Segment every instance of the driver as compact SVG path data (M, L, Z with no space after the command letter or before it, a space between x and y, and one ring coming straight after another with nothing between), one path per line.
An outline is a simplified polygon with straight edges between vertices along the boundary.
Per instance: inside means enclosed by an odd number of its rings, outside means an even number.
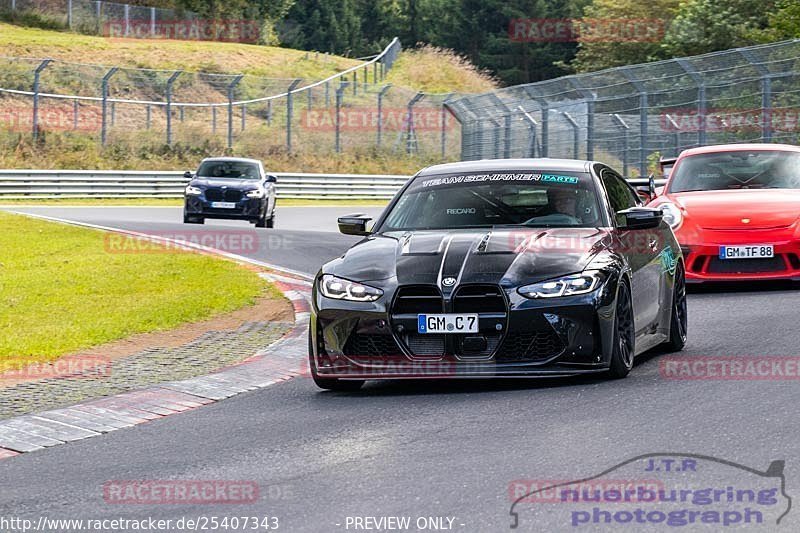
M548 199L551 211L551 214L560 214L575 218L578 218L577 213L577 200L575 191L571 190L557 189L550 189L548 192Z

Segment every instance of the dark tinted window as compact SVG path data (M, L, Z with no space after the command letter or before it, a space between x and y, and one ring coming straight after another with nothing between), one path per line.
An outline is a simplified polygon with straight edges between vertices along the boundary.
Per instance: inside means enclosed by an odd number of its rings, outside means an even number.
M214 178L241 179L260 179L259 168L257 164L247 162L225 161L205 161L200 166L197 172L197 177Z
M638 200L634 192L622 178L613 172L604 168L601 172L601 179L605 188L613 211L615 212L627 209L638 205Z
M560 172L517 171L496 173L471 173L417 177L394 206L381 227L380 231L427 229L441 229L465 227L490 227L498 225L514 225L534 227L597 227L602 225L597 192L590 176L586 173Z

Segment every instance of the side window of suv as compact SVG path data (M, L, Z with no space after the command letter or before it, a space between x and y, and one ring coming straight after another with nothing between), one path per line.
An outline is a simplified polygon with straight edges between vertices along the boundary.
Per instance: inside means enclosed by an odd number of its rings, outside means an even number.
M622 178L608 168L603 168L600 175L614 213L633 207L638 206L638 200L634 192Z

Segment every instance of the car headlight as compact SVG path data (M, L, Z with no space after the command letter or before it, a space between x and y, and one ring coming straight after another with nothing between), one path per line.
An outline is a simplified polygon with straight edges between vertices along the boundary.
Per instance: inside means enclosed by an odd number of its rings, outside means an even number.
M375 301L383 295L383 290L347 280L330 275L323 275L320 279L319 286L320 290L324 296L334 299L354 301L369 302Z
M584 272L567 276L560 278L536 283L519 288L518 291L521 295L527 298L552 298L566 296L585 294L592 292L600 285L605 276L599 271L584 271Z
M255 189L246 192L246 196L249 198L262 198L266 195L265 194L264 190L260 189Z
M194 196L203 194L202 193L202 189L190 185L186 187L185 192L186 195L190 195Z
M673 229L679 227L683 219L683 215L679 207L673 203L667 202L659 206L662 212L664 221Z

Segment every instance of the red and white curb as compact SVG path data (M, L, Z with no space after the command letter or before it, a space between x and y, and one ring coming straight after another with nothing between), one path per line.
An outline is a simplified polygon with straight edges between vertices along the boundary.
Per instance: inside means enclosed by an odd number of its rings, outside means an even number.
M291 330L280 339L248 359L205 376L164 383L143 389L81 403L68 407L29 414L0 421L0 460L17 455L99 435L183 412L245 392L260 389L301 375L306 367L307 349L306 338L310 313L311 284L305 275L244 257L194 245L197 251L215 254L284 272L292 277L272 273L261 275L271 281L293 304L295 322ZM147 236L139 233L34 215L34 217L114 232ZM155 238L162 242L170 239Z
M154 420L192 409L248 391L264 388L300 375L306 366L307 346L305 341L309 318L310 284L305 281L269 274L265 274L293 304L296 323L288 333L268 347L242 362L225 368L208 375L185 380L163 383L152 387L94 400L64 408L40 412L0 421L0 459L102 434Z

